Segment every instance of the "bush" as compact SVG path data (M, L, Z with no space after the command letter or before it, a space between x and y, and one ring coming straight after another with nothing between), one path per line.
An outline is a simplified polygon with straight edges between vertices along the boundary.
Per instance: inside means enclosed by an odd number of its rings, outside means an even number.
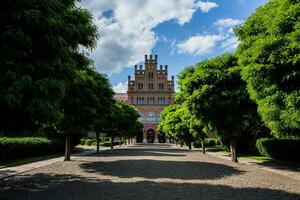
M109 140L108 142L104 142L100 143L100 146L109 147L110 147L111 143ZM119 145L119 142L117 141L116 140L113 144L113 146L115 146ZM122 143L123 145L123 142Z
M3 137L1 138L0 139L0 160L1 162L11 160L30 157L46 155L62 152L64 151L64 144L65 146L64 140L56 139L50 139L39 137L31 137L15 138Z
M197 141L193 143L194 148L202 148L202 143L199 141Z
M216 146L214 145L219 145L220 143L218 139L216 138L207 138L209 139L205 139L205 144L207 147Z
M85 145L91 146L95 141L96 143L96 139L86 139L85 141Z
M261 138L256 141L256 146L260 154L267 157L284 160L300 161L299 153L300 151L300 140L292 139L283 139L265 138Z

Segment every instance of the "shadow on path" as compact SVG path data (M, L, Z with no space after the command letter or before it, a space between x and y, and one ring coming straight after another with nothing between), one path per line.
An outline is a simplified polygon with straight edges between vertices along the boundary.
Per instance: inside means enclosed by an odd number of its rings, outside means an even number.
M164 182L165 183L147 182L149 181L136 182L116 183L105 180L101 180L89 179L82 177L71 175L58 175L36 174L34 175L24 176L18 180L1 182L0 185L0 199L8 199L12 200L16 199L29 200L39 200L58 199L69 200L78 199L82 200L103 199L108 200L112 199L119 200L136 200L141 199L145 200L156 199L162 200L169 199L179 200L202 199L208 200L217 199L224 199L228 200L233 199L239 199L248 200L246 199L265 200L269 199L276 200L293 200L300 199L300 195L289 193L284 191L260 188L234 188L230 186L203 184L179 184Z
M121 157L128 156L156 156L160 157L164 156L181 157L186 156L185 153L189 152L186 150L173 149L163 148L152 148L148 147L150 148L135 148L121 149L107 150L103 151L98 154L92 154L89 156L93 156L98 155L102 157L118 157L123 156Z
M184 180L195 179L215 179L227 176L244 173L232 167L221 164L202 162L180 161L174 161L152 160L116 160L118 161L104 162L99 162L83 163L79 165L87 172L92 173L97 173L124 178L139 177L151 179L160 178L180 179Z

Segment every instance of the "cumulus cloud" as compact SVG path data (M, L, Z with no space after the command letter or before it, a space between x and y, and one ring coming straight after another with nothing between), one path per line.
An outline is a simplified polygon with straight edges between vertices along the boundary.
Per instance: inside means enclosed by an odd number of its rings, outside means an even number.
M227 19L219 19L216 23L215 21L214 25L222 27L233 27L238 25L242 23L242 21L237 19L229 18L225 18Z
M227 50L233 50L237 48L239 43L238 38L235 36L231 36L233 37L230 37L226 39L222 42L221 47L226 49Z
M179 53L183 53L195 55L202 55L211 53L216 46L220 47L228 51L234 50L238 47L239 42L237 38L234 34L233 28L238 25L242 23L243 22L237 19L227 18L225 19L220 19L212 25L216 27L217 33L218 34L210 34L191 36L186 40L177 42L174 46L177 49L172 51Z
M178 52L181 53L187 53L197 55L201 55L206 54L211 52L217 43L217 42L221 40L221 36L219 35L200 35L196 36L193 36L189 38L185 41L181 42L177 44Z
M143 60L144 54L150 54L152 49L155 45L159 38L155 35L154 28L161 23L171 20L175 20L179 25L183 25L191 20L194 12L199 9L203 12L207 12L211 9L217 6L217 4L210 2L205 2L193 0L170 0L166 1L158 0L133 0L129 1L123 0L116 0L112 1L104 0L86 0L80 2L80 6L84 7L90 10L94 17L94 23L98 26L100 38L97 44L97 47L90 55L94 61L95 66L99 69L105 72L120 72L124 66L131 66Z
M198 4L199 7L202 12L206 13L210 11L212 9L218 7L218 6L219 5L214 2L207 2L199 1Z
M123 83L121 82L115 85L113 85L113 89L115 93L126 93L128 88L128 82Z

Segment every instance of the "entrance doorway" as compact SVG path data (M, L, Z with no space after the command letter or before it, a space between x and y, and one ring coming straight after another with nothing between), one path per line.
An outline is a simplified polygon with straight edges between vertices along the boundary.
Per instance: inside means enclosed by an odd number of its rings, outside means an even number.
M154 143L155 137L155 131L153 129L149 129L148 131L147 129L147 143Z

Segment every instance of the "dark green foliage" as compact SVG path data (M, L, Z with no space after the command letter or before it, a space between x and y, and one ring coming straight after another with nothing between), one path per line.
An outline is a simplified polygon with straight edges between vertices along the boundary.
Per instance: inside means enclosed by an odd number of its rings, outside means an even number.
M256 146L260 154L264 156L272 158L285 160L300 161L300 155L299 157L300 147L300 140L298 139L283 139L265 138L261 138L256 141Z
M50 139L38 137L34 137L14 138L3 137L1 138L0 139L0 160L1 162L11 160L30 157L38 156L47 155L55 153L63 152L64 148L64 140L56 139Z
M81 141L80 144L82 145L95 146L97 145L96 140L95 138L83 138L79 141ZM110 147L111 143L109 139L110 138L101 138L100 146L109 147ZM118 141L114 141L113 145L115 146L119 145L119 142ZM123 142L122 143L123 145Z
M79 53L79 45L90 48L94 48L97 37L96 32L96 27L92 22L92 17L89 12L81 8L77 8L75 0L64 1L56 0L45 0L33 1L15 0L17 1L3 0L1 6L0 27L0 108L1 112L0 125L0 131L12 135L16 135L30 133L40 133L41 129L58 125L64 117L64 114L61 102L66 96L66 90L70 87L69 83L73 81L77 70L81 69L90 63L83 53Z
M101 145L100 146L106 147L110 147L111 146L111 142L103 142L99 144ZM114 141L113 144L113 146L118 146L119 144L119 142L118 141ZM120 143L123 144L123 142Z
M206 138L205 141L205 146L208 147L212 147L216 145L220 145L220 141L216 138ZM200 148L202 147L202 143L200 142L194 142L193 144L195 148Z
M300 43L300 2L293 0L270 0L267 4L258 9L252 16L247 19L243 25L236 29L236 34L241 42L238 48L237 54L242 67L242 77L247 83L247 88L251 98L258 104L258 111L265 123L272 132L273 135L278 138L300 138Z

